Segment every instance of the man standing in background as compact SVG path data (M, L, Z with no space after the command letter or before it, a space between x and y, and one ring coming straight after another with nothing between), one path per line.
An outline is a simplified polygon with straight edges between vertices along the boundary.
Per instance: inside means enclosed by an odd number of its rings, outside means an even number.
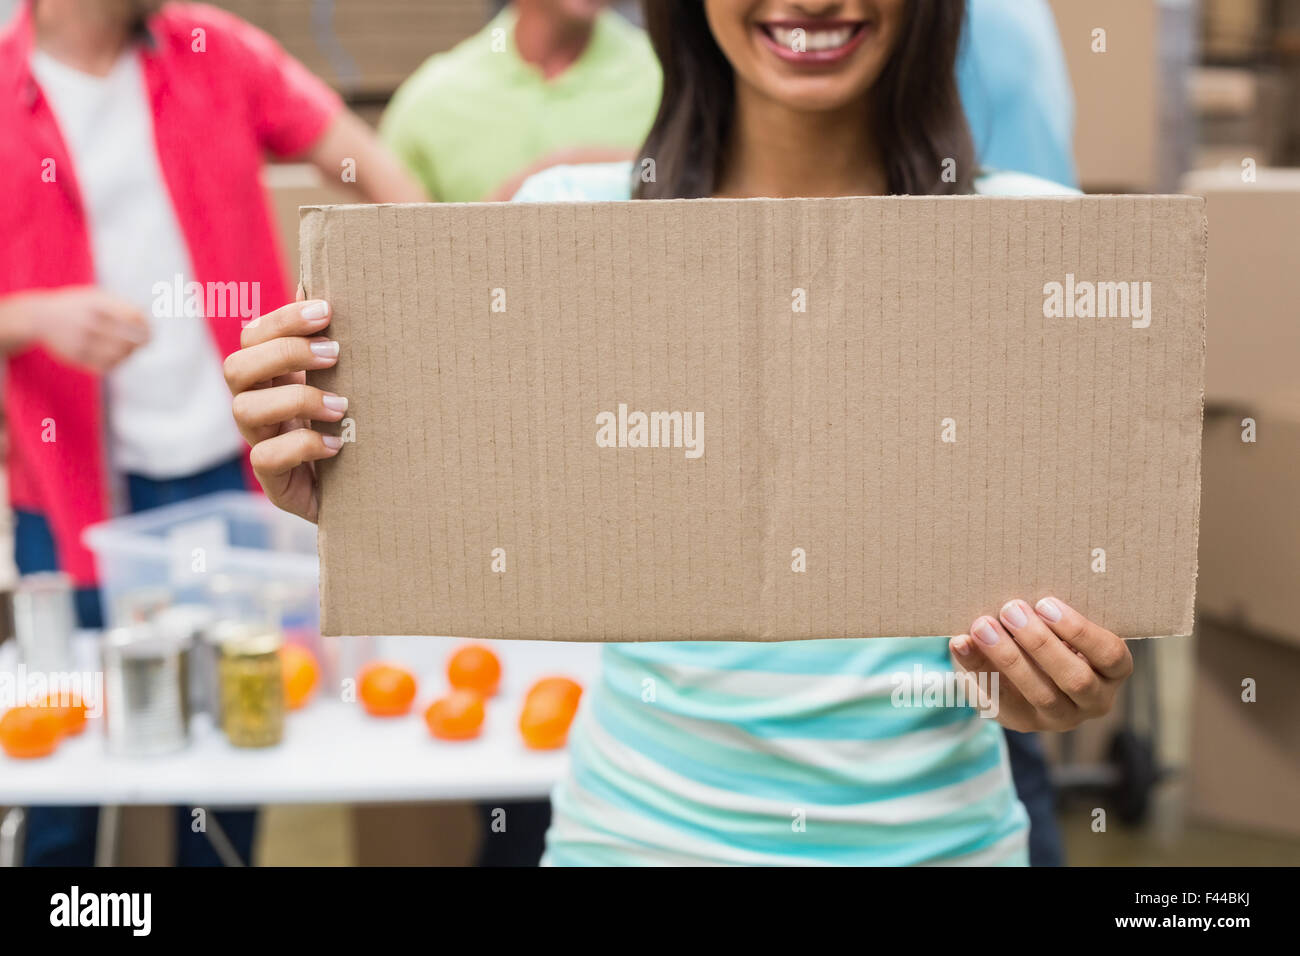
M264 156L307 158L332 178L349 161L361 196L376 202L418 201L423 192L336 95L263 33L215 8L141 0L26 0L0 36L0 164L9 174L0 226L0 349L6 356L4 401L9 433L8 486L15 515L15 557L20 573L60 569L75 579L81 626L101 625L94 559L81 543L82 530L116 512L141 510L216 491L246 488L244 443L233 422L220 362L238 347L242 323L290 299L260 173ZM29 814L26 857L28 864L90 865L97 813L92 807L35 808ZM203 834L191 832L188 814L178 813L176 827L182 864L218 863ZM252 853L253 813L214 813L244 861ZM197 311L181 303L194 282L208 291Z
M450 202L508 198L529 173L556 163L628 159L642 143L657 109L660 90L659 65L643 32L607 8L607 0L513 0L479 32L451 50L431 57L398 89L380 123L381 137L417 176L433 200Z

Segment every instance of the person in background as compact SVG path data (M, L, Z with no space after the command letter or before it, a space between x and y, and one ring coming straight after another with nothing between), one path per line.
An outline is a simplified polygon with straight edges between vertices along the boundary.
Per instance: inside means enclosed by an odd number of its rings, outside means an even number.
M242 440L232 418L220 361L238 347L241 327L269 305L291 301L260 172L264 157L305 158L335 178L345 160L353 162L359 194L372 201L416 201L423 192L334 93L262 33L229 14L204 6L129 0L27 0L0 35L0 163L8 175L0 219L0 348L6 354L4 400L9 430L8 483L15 516L15 558L20 573L60 569L75 579L80 625L101 626L94 559L81 543L82 530L118 511L137 511L216 491L248 488ZM89 865L94 842L95 808L35 808L29 814L25 857L28 864ZM179 859L184 865L219 862L203 835L191 832L189 814L177 812ZM214 814L244 860L252 854L253 812ZM193 281L205 292L186 305Z
M508 197L530 171L560 162L595 161L630 158L648 130L658 104L660 87L659 67L644 33L607 8L607 0L514 0L477 33L449 51L432 56L397 91L380 122L380 136L407 165L435 201L475 201Z
M1074 108L1071 84L1053 14L1046 0L969 0L967 31L957 66L958 84L979 161L991 168L1020 172L1072 187L1077 186L1072 147Z
M1050 596L1033 605L1013 599L957 637L757 643L614 643L603 648L603 672L572 731L570 772L555 790L546 861L555 864L1020 864L1028 862L1027 816L1014 788L1002 729L967 708L901 711L891 703L886 675L923 671L999 674L997 721L1015 730L1067 729L1109 711L1133 664L1123 640ZM516 198L531 201L885 195L1071 195L1074 191L1030 176L981 168L966 124L954 74L965 9L961 0L646 0L646 18L667 79L664 100L641 154L656 158L657 178L635 180L632 162L555 167L529 179ZM267 421L283 404L277 382L348 359L311 352L303 343L328 335L327 302L281 308L244 333L244 348L225 363L240 428L255 448L259 479L277 506L311 519L318 510L312 462L348 452L295 419L337 420L311 388L280 422ZM660 688L657 707L645 707L639 692L647 678ZM791 827L792 806L805 815L807 831ZM807 51L790 43L796 27L808 35ZM947 158L955 159L956 182L943 177ZM844 692L825 697L831 679Z

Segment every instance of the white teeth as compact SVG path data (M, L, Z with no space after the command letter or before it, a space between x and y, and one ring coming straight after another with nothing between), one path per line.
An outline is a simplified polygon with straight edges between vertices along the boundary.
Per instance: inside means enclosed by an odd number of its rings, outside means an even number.
M843 46L851 40L854 34L854 29L849 27L821 30L807 30L800 28L790 29L774 26L769 29L777 43L796 52L826 51L836 49Z

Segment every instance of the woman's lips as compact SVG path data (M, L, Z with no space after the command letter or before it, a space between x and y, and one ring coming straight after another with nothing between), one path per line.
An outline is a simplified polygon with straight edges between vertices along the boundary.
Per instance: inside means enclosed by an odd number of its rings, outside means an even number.
M852 54L862 43L873 25L865 21L821 21L775 21L758 24L757 29L763 41L774 54L787 62L808 66L821 66L838 63Z

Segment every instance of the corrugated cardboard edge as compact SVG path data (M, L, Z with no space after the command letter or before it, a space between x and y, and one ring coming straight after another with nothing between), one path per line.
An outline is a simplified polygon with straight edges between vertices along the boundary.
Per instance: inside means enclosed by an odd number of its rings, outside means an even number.
M1201 226L1200 259L1199 265L1200 279L1200 312L1199 316L1200 338L1200 414L1197 430L1198 438L1202 438L1204 430L1205 408L1205 370L1206 362L1208 294L1208 230L1207 199L1201 195L1199 205L1199 215ZM1196 504L1192 532L1192 580L1183 625L1175 636L1188 637L1193 633L1194 625L1196 590L1199 571L1199 543L1202 488L1203 440L1197 442L1194 497Z

